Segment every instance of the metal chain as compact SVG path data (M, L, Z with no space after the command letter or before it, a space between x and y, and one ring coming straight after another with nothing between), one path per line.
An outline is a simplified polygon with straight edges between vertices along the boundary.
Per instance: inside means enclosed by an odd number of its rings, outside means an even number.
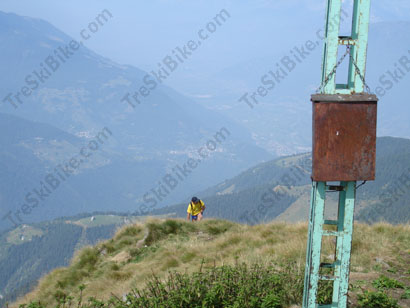
M346 45L346 50L345 54L341 57L332 70L327 76L320 86L316 91L316 93L320 93L327 84L332 77L336 72L337 68L339 67L346 57L350 52L351 47L348 45Z
M362 81L367 93L372 94L371 89L366 82L364 76L362 75L360 70L355 60L354 59L352 54L350 53L351 49L350 45L346 45L346 51L345 53L336 64L332 70L327 76L323 82L320 86L316 91L316 93L320 93L327 84L332 77L336 72L337 69L342 63L348 54L349 54L350 59L354 66L355 70L355 71L359 76L361 80Z
M370 94L372 93L370 88L366 82L364 76L362 75L360 70L356 62L351 54L350 53L350 58L355 68L356 73L358 74L365 88L367 93Z

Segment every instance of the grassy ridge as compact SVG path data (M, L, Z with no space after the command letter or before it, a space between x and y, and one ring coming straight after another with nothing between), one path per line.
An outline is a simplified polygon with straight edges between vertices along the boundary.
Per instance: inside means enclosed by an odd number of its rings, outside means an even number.
M197 193L207 206L206 216L231 220L241 223L256 224L268 222L274 219L290 222L306 221L308 218L311 187L311 153L282 157L254 166L232 178L201 192ZM376 180L368 182L358 190L356 197L355 217L358 221L367 223L384 222L395 224L404 224L410 222L410 179L408 175L410 171L410 139L382 137L377 139L376 167ZM160 208L153 212L154 215L173 213L178 217L184 217L186 213L186 204L176 204L164 208ZM330 219L337 211L336 195L327 194L328 208Z
M119 227L140 218L114 215L95 215L93 220L90 214L82 214L75 217L57 219L57 220L29 225L24 224L12 230L0 234L0 307L4 307L6 302L14 301L17 297L27 293L35 286L38 279L56 268L68 265L75 251L87 245L93 245L99 241L111 238Z
M244 290L250 288L258 294L267 288L277 290L273 293L266 292L260 296L261 302L253 306L247 304L243 307L262 307L263 300L270 301L278 301L283 307L300 302L301 290L296 281L302 281L304 268L307 226L303 224L272 223L264 225L247 226L219 220L208 220L194 224L178 220L153 220L145 224L138 224L121 229L113 239L82 250L73 260L70 267L58 269L42 279L37 289L18 303L40 300L44 307L54 307L57 299L69 295L79 299L80 293L83 299L93 297L107 302L114 294L121 301L127 294L136 301L139 296L132 296L133 292L140 292L147 301L161 297L161 293L155 295L153 285L159 288L177 284L173 277L181 277L180 281L188 281L194 285L199 281L211 281L207 277L215 277L210 285L222 285L220 293L204 291L204 295L213 297L217 300L227 300L232 293L222 296L222 291L237 285L241 277L261 277L260 284L249 285L248 283L241 285ZM366 289L372 292L379 290L372 283L383 275L397 281L403 288L389 288L395 292L383 290L381 294L394 298L404 307L410 303L406 296L410 283L410 226L391 226L383 223L371 226L358 224L355 229L352 257L351 290L351 300L356 303L361 300ZM334 244L330 238L323 242L323 261L329 261L333 258ZM225 281L227 273L239 279L238 281L230 285ZM231 297L247 299L246 291ZM267 277L282 277L276 284ZM174 292L174 297L167 294L164 300L182 296ZM329 298L326 292L321 295L324 302ZM283 294L293 294L291 299L284 298ZM193 295L185 288L181 288L187 291L186 296ZM284 279L282 275L287 274L289 278ZM285 281L292 282L285 286ZM370 293L369 297L377 293ZM86 289L80 290L83 285Z

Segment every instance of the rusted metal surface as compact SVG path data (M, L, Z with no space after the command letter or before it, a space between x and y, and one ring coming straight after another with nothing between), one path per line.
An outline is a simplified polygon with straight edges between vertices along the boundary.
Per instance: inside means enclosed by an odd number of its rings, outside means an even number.
M348 304L349 277L355 203L358 180L374 180L375 173L377 97L365 93L372 93L365 79L366 59L371 0L354 0L351 33L347 36L340 36L340 26L343 0L327 0L326 20L322 67L322 82L317 92L322 94L312 96L313 108L313 161L311 206L309 224L303 300L303 308L333 307L346 308ZM329 265L321 263L321 244L324 236L336 236L336 248L334 261ZM338 191L339 197L337 220L324 220L326 191ZM320 291L319 282L324 279L333 279L333 293L330 305L318 305L318 295ZM346 58L350 59L346 83L336 84L336 76L341 65ZM332 277L321 277L320 268L330 266L334 269ZM336 231L323 229L324 225L338 226ZM347 51L339 58L339 50L343 44ZM340 185L327 185L332 181L340 181Z
M313 111L313 136L312 179L315 181L348 181L371 180L375 179L377 100L376 95L362 94L345 95L341 94L331 95L324 94L312 95Z
M356 45L356 40L352 39L350 36L339 36L338 44L341 45L348 45L352 46Z

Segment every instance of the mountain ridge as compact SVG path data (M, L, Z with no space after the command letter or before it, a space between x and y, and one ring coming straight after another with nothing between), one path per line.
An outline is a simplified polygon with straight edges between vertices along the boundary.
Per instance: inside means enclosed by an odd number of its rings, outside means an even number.
M196 193L207 205L206 216L228 219L238 222L254 224L266 222L275 219L291 222L305 221L308 219L311 181L310 177L311 169L311 157L309 153L282 157L271 161L259 164L245 171L234 177L203 191ZM371 223L385 221L392 223L407 223L410 219L410 193L406 176L406 171L410 162L410 140L405 138L385 137L379 137L377 141L376 160L376 180L367 183L357 191L356 212L358 220ZM177 204L156 210L152 214L168 214L172 213L178 217L185 217L186 204ZM328 195L327 215L336 216L337 203L334 196ZM399 185L402 193L396 192Z
M287 282L288 287L285 292L274 293L277 297L276 303L280 302L282 307L298 304L302 301L304 259L306 251L307 223L291 224L279 223L251 226L238 224L220 220L207 219L198 223L168 219L156 219L143 224L130 225L117 232L113 239L82 250L72 261L69 267L58 269L43 278L35 290L10 307L41 300L40 308L54 306L57 300L72 296L77 299L83 297L85 307L92 306L97 300L102 307L108 307L110 298L120 307L146 305L150 307L161 303L165 306L190 307L209 303L211 297L214 304L217 297L210 294L216 285L220 295L225 294L221 290L231 289L214 283L200 292L190 283L178 284L178 292L172 288L173 282L187 280L182 274L198 278L198 286L208 285L205 273L209 270L214 278L220 267L241 265L251 269L258 265L266 272L265 266L273 265L279 273L288 273L278 277L273 290L277 291L280 285ZM409 267L399 249L409 242L409 225L392 226L387 224L379 224L371 226L356 223L352 249L351 289L349 297L353 307L364 307L356 304L364 287L369 288L382 275L396 279L405 286L409 281L405 274ZM384 292L405 306L410 300L404 296L405 292L404 288L395 292ZM330 238L323 242L323 253L329 260L333 258L334 246ZM238 305L248 307L263 307L258 301L266 295L259 295L248 304ZM260 281L264 275L247 274L243 281ZM238 298L238 294L222 301L224 305ZM331 296L332 287L325 290L328 298L323 301L327 304ZM292 289L292 297L284 299L279 294L289 294ZM177 296L181 294L191 294L189 290L193 291L191 296ZM389 264L377 260L389 260ZM229 280L235 279L232 275L228 276ZM156 290L152 294L146 290ZM385 243L380 246L375 243ZM272 272L271 280L275 277ZM172 276L180 279L173 280ZM84 300L91 297L89 301Z
M36 211L28 221L36 221L43 216L50 218L87 211L105 210L131 211L144 205L144 195L157 188L159 182L176 164L182 164L196 155L198 150L223 127L229 130L230 136L205 158L187 180L182 181L164 200L159 200L158 207L183 199L195 187L206 187L252 165L256 161L264 161L272 156L255 144L248 131L234 121L201 106L168 87L159 84L146 100L134 109L120 100L125 93L135 91L146 72L128 65L119 65L82 46L44 83L39 86L16 110L8 101L0 103L0 112L31 121L47 124L71 134L85 142L107 127L113 134L96 157L93 168L88 168L71 179L72 184L53 193L53 197L46 201L44 209ZM0 75L0 91L5 97L10 93L15 93L25 85L25 78L40 68L49 55L56 57L55 51L71 42L72 38L45 21L6 13L0 13L0 41L7 42L0 51L0 64L9 74ZM32 165L19 170L19 174L9 166L3 168L1 181L10 189L0 188L0 210L7 213L9 209L22 207L22 201L15 199L27 193L22 187L29 189L34 186L33 178L41 179L41 174L53 169L56 165L34 160ZM52 155L53 149L50 143L30 150L45 155ZM21 155L19 161L26 160L32 153L20 145L14 157ZM28 137L28 143L33 144L36 138L45 138L41 135ZM5 129L0 140L5 140L9 134ZM11 120L9 130L16 131ZM4 221L0 221L0 228L5 228ZM70 192L73 196L71 205L69 201ZM63 138L61 143L71 142ZM6 195L18 191L12 196Z

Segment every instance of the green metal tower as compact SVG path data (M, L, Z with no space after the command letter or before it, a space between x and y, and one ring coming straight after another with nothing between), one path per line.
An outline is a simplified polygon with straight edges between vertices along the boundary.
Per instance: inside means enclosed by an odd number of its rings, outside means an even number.
M370 8L370 0L354 0L351 36L339 36L341 18L342 0L327 0L327 8L322 73L322 83L317 94L312 95L313 111L312 188L304 287L303 308L329 307L346 308L349 279L355 202L357 181L375 180L376 125L377 111L377 97L371 94L365 80L366 59ZM318 285L321 280L333 280L333 294L332 303L321 305L317 304ZM325 219L326 192L339 192L337 219ZM325 262L321 257L322 239L328 236L335 237L335 249L334 260ZM346 57L349 61L346 84L336 84L337 69ZM342 58L338 61L338 50L345 45L346 51Z

